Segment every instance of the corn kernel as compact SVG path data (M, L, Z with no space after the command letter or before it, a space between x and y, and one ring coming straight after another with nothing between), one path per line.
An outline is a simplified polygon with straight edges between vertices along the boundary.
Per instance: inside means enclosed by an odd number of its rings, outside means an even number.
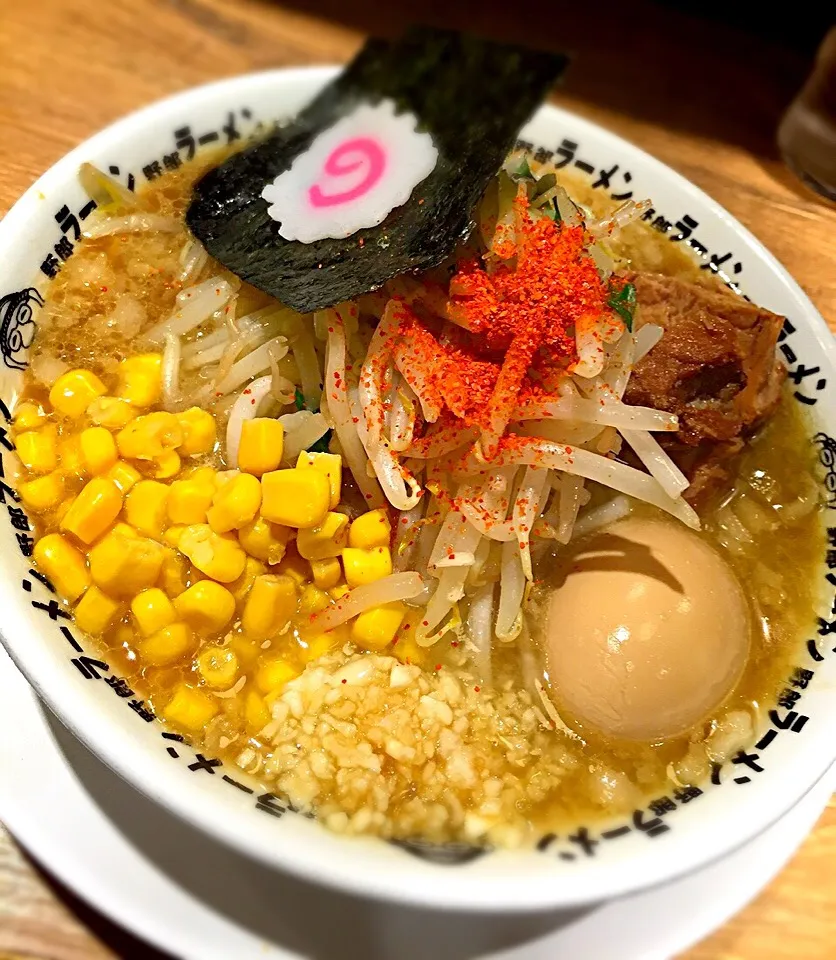
M351 627L351 636L353 641L365 650L376 651L382 650L392 642L406 615L407 610L404 604L399 602L393 602L368 609L357 616Z
M158 353L150 353L128 357L119 364L119 397L138 407L150 407L160 399L162 388L162 355Z
M226 647L212 645L203 649L197 657L197 669L202 678L207 685L216 689L226 689L233 685L238 677L239 669L238 659L234 651Z
M255 676L256 685L262 693L268 693L280 690L299 675L301 671L294 665L286 660L277 658L266 661L258 669Z
M160 480L170 479L179 473L181 466L181 459L176 450L169 450L149 461L143 460L138 461L138 465L143 474L151 479Z
M265 473L278 469L283 451L284 427L278 420L270 418L257 418L243 421L238 454L238 466L241 471L260 477Z
M250 732L256 733L263 729L269 722L271 718L264 700L253 690L247 692L245 699L244 712L245 721Z
M250 670L255 663L259 658L262 652L260 645L260 641L249 638L240 633L231 635L227 645L234 651L241 665L243 670Z
M94 475L107 473L117 460L116 444L111 433L103 427L89 427L82 431L79 438L82 457L88 472Z
M66 479L83 478L86 474L86 468L82 455L80 441L78 435L69 435L61 438L58 443L58 458L59 468L64 475Z
M215 491L219 490L226 485L232 480L240 475L240 471L236 469L230 469L232 470L219 471L215 473L214 480Z
M215 420L209 413L197 407L193 407L177 415L177 419L182 431L182 441L180 445L181 454L192 456L197 456L211 452L215 447L217 436Z
M303 469L312 468L322 473L328 478L330 493L329 509L333 510L339 505L341 494L342 459L340 455L327 453L313 453L302 450L297 460L296 469Z
M430 652L433 647L421 647L416 641L413 636L398 638L391 650L392 655L396 656L402 663L419 666L426 668L430 665Z
M89 551L90 573L94 583L107 593L120 597L129 597L154 584L159 576L165 552L161 545L145 537L129 536L111 531Z
M332 602L330 596L324 591L313 584L308 584L303 588L300 599L299 608L299 612L301 616L308 617L320 612L328 607Z
M118 460L105 475L114 482L119 487L123 494L127 494L137 482L141 480L142 476L136 468L126 461Z
M58 464L57 439L56 427L50 423L38 430L26 431L17 435L15 443L17 453L24 466L32 473L45 474L52 472Z
M234 596L228 589L211 580L201 580L190 587L174 600L174 606L180 618L199 634L206 635L217 633L225 628L234 615L236 605Z
M296 584L288 577L279 575L262 575L255 578L245 604L242 617L242 626L246 635L256 639L265 639L285 628L296 612L297 604Z
M297 586L301 586L310 580L311 576L310 566L308 562L301 558L296 550L295 543L290 543L285 556L278 566L276 572L280 574L288 576L293 579Z
M178 548L181 535L186 528L186 525L180 524L169 526L162 534L162 542L171 547Z
M352 523L349 532L349 546L355 548L390 547L391 526L386 509L380 508L369 511L355 519Z
M167 518L167 503L169 487L157 481L151 480L143 480L135 484L125 498L125 517L138 531L157 540L161 539Z
M174 695L162 712L163 720L192 732L199 732L218 712L219 708L216 699L200 690L184 684L178 687Z
M137 594L131 602L131 611L135 619L140 632L147 637L161 630L177 620L177 614L169 597L159 587L152 587Z
M264 474L262 478L262 515L267 519L280 524L296 528L314 528L322 523L328 511L331 496L328 478L317 470L284 469Z
M102 396L94 400L87 408L86 413L92 422L111 431L120 430L138 415L139 411L126 400L116 397Z
M329 595L335 600L338 601L351 591L347 584L343 583L328 590Z
M92 401L106 393L106 388L99 378L94 374L86 370L74 369L60 376L53 385L49 394L49 400L53 408L62 415L73 418L78 418L83 415Z
M166 550L162 563L158 581L160 586L171 599L176 598L188 588L188 581L189 565L185 558L174 550Z
M121 604L98 589L95 585L90 585L75 608L74 613L75 622L88 635L96 637L101 636L118 616L121 609Z
M187 525L206 522L206 513L211 505L215 490L214 483L207 483L198 478L192 477L186 479L174 481L170 486L167 507L169 519L173 523Z
M243 573L246 563L246 554L234 537L228 537L217 534L206 524L189 525L180 537L179 550L188 556L194 566L211 578L224 583L230 583L235 580Z
M349 548L342 550L342 558L346 581L351 588L376 581L392 573L392 562L389 547L377 547L369 549Z
M130 464L125 461L118 460L105 475L114 482L125 495L141 478L141 474Z
M59 526L72 504L74 497L71 495L58 504L54 511L53 519L55 524Z
M285 627L295 615L297 610L297 588L291 579L283 575L272 575L274 579L273 596L275 604L275 618L280 630L284 630Z
M322 560L341 555L342 549L346 547L349 521L346 515L335 512L329 512L321 524L314 529L300 529L297 538L297 548L301 556L309 560Z
M261 517L257 518L240 528L238 532L239 541L248 554L271 565L280 563L285 555L287 544L293 535L291 528L281 526L273 524Z
M14 430L18 433L23 431L27 431L37 429L42 426L47 422L48 416L44 410L39 404L32 402L23 402L16 406L13 421Z
M248 556L246 559L244 571L236 580L228 584L228 588L235 598L238 603L244 600L249 592L256 577L265 573L267 569L264 563L252 557Z
M234 477L215 492L211 507L207 512L207 521L216 533L225 533L239 528L249 523L255 518L261 504L261 485L258 479L251 475L242 473Z
M136 635L132 625L127 623L118 623L108 638L110 648L117 648L121 647L126 650L133 648L136 642ZM88 589L98 589L93 586Z
M134 528L128 524L120 521L113 525L111 532L127 537L135 539L139 537L139 533Z
M197 467L195 466L189 467L184 473L183 478L191 480L197 483L206 485L211 487L214 491L217 486L217 471L211 466L206 465Z
M330 590L337 586L342 576L342 569L339 559L335 557L331 557L323 560L311 560L311 566L314 582L319 589L326 590Z
M61 522L61 529L71 533L85 544L90 544L100 536L111 526L122 509L123 499L121 491L111 480L103 477L96 477L89 481L75 499Z
M173 414L161 410L138 417L130 422L116 434L116 440L120 456L127 459L142 460L153 460L168 451L173 450L181 444L183 433L177 419Z
M43 572L47 576L61 596L71 602L75 601L90 584L91 574L87 567L84 556L62 535L53 533L45 536L36 542L33 553L34 560Z
M189 627L182 623L172 623L138 642L137 651L144 664L152 666L165 666L183 660L193 652L196 646L196 641Z
M329 631L314 633L309 633L300 639L300 656L303 662L307 664L314 661L347 642L349 635L344 624Z
M65 487L63 475L56 471L27 482L19 483L17 490L25 507L35 512L43 513L57 506L61 501L64 495Z

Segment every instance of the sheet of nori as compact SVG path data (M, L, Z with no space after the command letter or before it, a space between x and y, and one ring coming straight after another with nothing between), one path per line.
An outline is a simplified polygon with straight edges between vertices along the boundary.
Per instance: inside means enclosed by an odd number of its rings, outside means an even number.
M565 68L566 56L487 41L449 31L416 26L394 43L369 40L354 60L291 123L207 173L197 184L187 215L187 224L214 257L243 279L299 311L305 313L351 299L378 287L393 276L438 265L473 228L473 209L513 145L516 135ZM435 169L415 190L407 203L391 212L381 225L358 232L345 239L325 239L308 244L283 239L260 194L265 185L290 166L293 157L308 148L313 138L361 102L375 102L387 97L419 118L419 128L430 132L440 155Z

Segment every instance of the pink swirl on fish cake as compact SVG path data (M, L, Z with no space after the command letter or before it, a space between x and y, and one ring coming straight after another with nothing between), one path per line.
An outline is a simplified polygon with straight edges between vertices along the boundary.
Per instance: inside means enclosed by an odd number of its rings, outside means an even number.
M385 99L377 103L362 103L315 136L306 149L295 156L290 166L264 187L260 195L268 204L267 215L278 224L278 234L286 240L310 243L327 238L342 239L382 223L392 210L406 203L413 191L434 171L439 155L430 133L418 130L418 119L413 113L399 111L393 100Z
M342 178L365 166L366 171L363 179L352 188L338 193L329 194L324 192L318 183L311 186L308 193L311 204L315 207L324 207L335 206L351 202L369 192L381 178L386 168L386 153L380 143L369 137L356 137L340 144L328 157L324 165L323 171L327 176L335 179Z

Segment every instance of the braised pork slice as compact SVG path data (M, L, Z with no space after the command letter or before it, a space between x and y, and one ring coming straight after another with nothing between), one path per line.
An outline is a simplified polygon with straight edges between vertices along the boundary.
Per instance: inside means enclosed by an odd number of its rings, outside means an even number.
M655 435L692 482L685 497L693 502L704 500L730 479L730 458L740 451L744 442L772 414L780 400L786 370L776 356L776 344L784 318L752 304L733 293L661 275L637 272L627 277L635 285L638 305L634 330L646 324L655 324L666 330L662 339L634 368L624 397L626 403L643 405L678 414L680 426L677 435Z

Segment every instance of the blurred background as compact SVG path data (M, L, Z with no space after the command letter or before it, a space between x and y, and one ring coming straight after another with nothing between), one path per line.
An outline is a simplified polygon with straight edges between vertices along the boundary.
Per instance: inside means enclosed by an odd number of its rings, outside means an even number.
M561 49L573 55L574 65L565 85L576 98L656 123L734 142L767 158L777 159L776 134L784 111L803 88L829 28L836 22L834 4L805 5L797 13L784 5L771 14L766 4L749 1L714 4L675 0L642 0L628 5L610 0L515 7L493 0L481 3L429 0L420 5L332 0L297 0L294 9L317 14L365 33L392 34L413 17L434 25L468 29L487 35ZM807 184L836 198L836 36L816 84L805 99L814 119L798 108L779 139L782 155ZM816 116L821 116L831 127L819 137ZM750 115L741 123L741 110Z
M568 51L573 58L559 101L605 124L624 117L631 122L614 128L633 139L651 126L672 135L660 157L692 176L693 142L721 142L750 153L792 191L797 186L787 175L775 141L780 119L810 74L816 50L836 19L834 3L781 6L770 14L768 5L747 0L713 4L681 0L588 0L580 3L510 4L505 0L425 0L421 3L370 0L284 0L112 0L106 4L91 0L37 0L21 5L0 2L0 60L7 65L0 81L0 121L26 136L23 91L35 76L50 83L48 99L57 114L90 119L90 131L113 119L113 112L103 112L96 84L130 71L131 83L119 83L106 100L129 109L160 95L208 78L278 65L346 60L367 34L392 35L413 20L473 31L484 35ZM46 62L43 43L33 52L33 31L47 30L52 38ZM76 62L80 51L96 65L79 76ZM14 164L16 133L0 145ZM652 152L658 148L655 135L641 144ZM732 165L726 172L739 182ZM686 137L673 144L677 132Z

